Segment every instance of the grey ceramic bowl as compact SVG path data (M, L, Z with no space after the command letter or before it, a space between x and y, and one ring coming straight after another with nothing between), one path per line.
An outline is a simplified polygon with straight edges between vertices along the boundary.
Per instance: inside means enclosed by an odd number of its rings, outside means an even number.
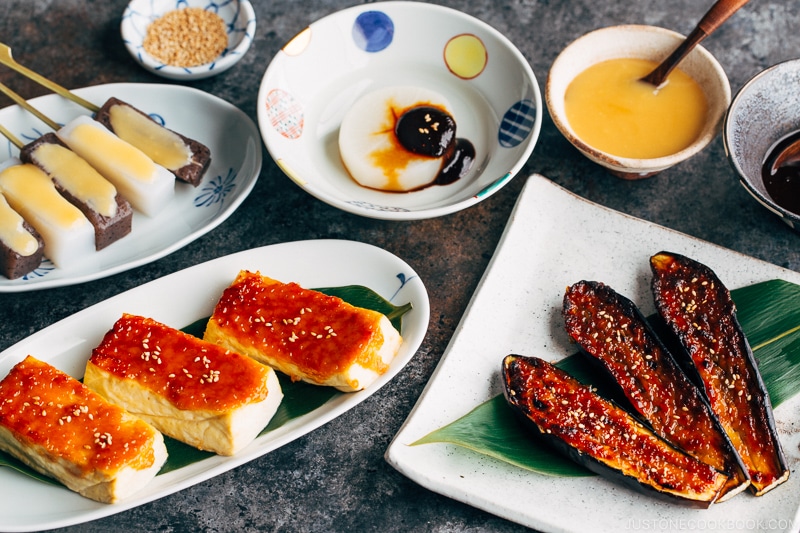
M754 76L736 94L727 112L723 125L723 137L726 155L739 177L741 183L755 199L793 228L800 231L800 214L791 212L777 205L766 192L761 173L761 168L768 152L777 141L800 128L800 59L794 59L772 66Z

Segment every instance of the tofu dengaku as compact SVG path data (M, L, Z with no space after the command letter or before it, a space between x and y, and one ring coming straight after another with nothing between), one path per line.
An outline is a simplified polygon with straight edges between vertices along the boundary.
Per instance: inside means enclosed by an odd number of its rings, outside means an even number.
M166 460L167 452L162 435L149 424L135 417L120 407L110 403L72 377L48 364L29 356L14 367L0 383L0 448L42 474L55 478L72 490L94 500L111 503L131 495L146 485L157 473Z
M224 455L232 455L250 443L270 421L282 399L282 392L275 371L244 356L145 317L125 314L118 320L93 352L87 364L84 383L111 401L123 406L171 437L198 448Z
M302 380L313 384L332 386L346 392L362 390L387 371L401 344L402 338L386 316L376 311L353 306L338 298L303 288L295 283L284 283L252 272L242 271L222 295L208 323L204 338L232 350L245 354L286 374L294 380Z

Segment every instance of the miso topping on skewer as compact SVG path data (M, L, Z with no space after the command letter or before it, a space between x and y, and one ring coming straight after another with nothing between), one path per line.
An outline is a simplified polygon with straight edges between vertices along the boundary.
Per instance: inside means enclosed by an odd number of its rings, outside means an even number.
M0 193L0 274L10 279L16 279L36 269L41 263L43 256L44 243L41 237L24 219L21 215L11 208L4 196Z
M107 179L113 183L122 194L136 209L149 216L155 216L167 205L174 195L174 176L163 167L155 163L141 151L119 138L99 123L86 116L81 116L69 122L56 133L60 139L71 149L85 159Z
M112 97L103 106L94 118L122 139L136 147L171 172L179 179L196 187L201 181L211 162L210 149L201 143L163 126L141 111L127 103Z
M59 194L49 176L36 166L15 160L20 164L12 164L0 171L0 190L14 210L21 214L24 218L44 239L44 253L56 266L67 267L95 250L94 233L93 227L82 213Z

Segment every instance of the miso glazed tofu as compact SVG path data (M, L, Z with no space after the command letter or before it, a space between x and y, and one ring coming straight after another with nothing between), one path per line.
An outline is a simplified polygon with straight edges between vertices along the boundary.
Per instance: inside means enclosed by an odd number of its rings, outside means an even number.
M371 384L388 369L402 342L402 338L386 316L378 312L353 306L336 297L328 296L320 292L302 288L297 283L284 283L252 272L242 271L222 295L206 328L204 339L247 355L288 375L294 380L302 380L312 384L331 386L346 392L361 390Z
M150 318L125 314L116 322L88 361L84 380L87 386L146 420L165 434L197 448L231 456L254 440L274 415L283 397L279 382L273 370L249 358L160 323Z
M112 503L131 495L145 486L158 472L166 460L167 453L162 434L149 424L107 401L74 378L46 363L29 356L14 367L0 383L0 448L42 474L55 478L70 489L99 502Z

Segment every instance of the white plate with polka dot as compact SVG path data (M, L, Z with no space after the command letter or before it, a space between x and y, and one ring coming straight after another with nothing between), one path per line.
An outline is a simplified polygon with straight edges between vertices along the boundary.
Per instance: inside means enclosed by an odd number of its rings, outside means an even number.
M515 46L494 28L471 16L449 8L417 2L381 2L357 6L334 13L309 25L275 55L262 80L258 97L258 121L264 143L274 160L289 178L313 196L340 209L371 218L405 220L429 218L448 214L471 206L490 196L510 181L529 159L539 135L542 117L542 103L538 84L530 65ZM379 88L399 85L420 87L440 93L451 104L459 138L468 139L475 148L474 163L466 175L447 185L433 185L411 192L387 192L361 186L350 176L339 158L338 134L343 115L363 95Z

